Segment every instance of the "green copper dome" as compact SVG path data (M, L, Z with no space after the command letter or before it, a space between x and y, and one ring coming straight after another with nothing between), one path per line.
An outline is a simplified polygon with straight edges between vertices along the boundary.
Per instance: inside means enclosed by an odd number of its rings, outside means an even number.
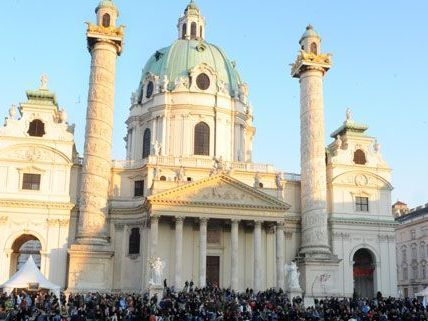
M142 97L142 85L144 80L147 75L152 74L162 79L166 76L169 82L168 89L170 91L174 90L176 78L189 76L189 71L193 68L203 64L207 65L214 70L217 75L217 82L222 81L229 92L231 96L235 96L239 89L241 82L239 74L235 67L235 64L229 60L223 51L218 47L201 40L177 40L170 46L156 51L150 58L144 67L140 87L138 92L140 97Z

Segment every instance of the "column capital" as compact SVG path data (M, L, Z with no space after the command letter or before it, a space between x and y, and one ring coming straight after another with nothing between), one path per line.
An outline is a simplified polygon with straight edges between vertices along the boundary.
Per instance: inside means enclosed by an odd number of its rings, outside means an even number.
M241 219L234 218L230 220L232 224L239 224L241 221Z
M283 221L279 221L276 226L277 230L280 230L285 231L285 222Z
M175 216L175 220L176 224L179 223L183 223L185 219L185 217L183 216Z
M209 219L205 217L200 217L199 220L200 224L207 224L207 223Z
M150 221L153 222L158 222L160 217L157 215L152 215L154 216L150 216Z
M261 225L263 222L263 220L257 219L255 221L254 219L255 226L261 226Z

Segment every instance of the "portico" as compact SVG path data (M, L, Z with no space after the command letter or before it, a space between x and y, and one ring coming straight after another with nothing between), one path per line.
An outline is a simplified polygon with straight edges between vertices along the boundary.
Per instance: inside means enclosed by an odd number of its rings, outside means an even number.
M208 282L216 283L216 272L218 276L219 286L239 290L249 287L255 290L261 290L269 286L283 286L284 244L284 234L283 225L288 205L260 191L242 183L224 174L219 174L203 180L181 186L175 189L148 197L145 205L149 222L148 229L150 236L150 256L160 256L167 264L164 275L168 283L178 288L183 287L185 281L194 280L195 286L204 287ZM274 282L268 279L267 274L274 275Z

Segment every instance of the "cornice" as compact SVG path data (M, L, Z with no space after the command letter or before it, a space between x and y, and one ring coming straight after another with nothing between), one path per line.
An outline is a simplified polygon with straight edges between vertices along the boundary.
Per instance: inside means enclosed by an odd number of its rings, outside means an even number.
M72 210L75 206L76 205L72 203L52 202L44 201L22 200L8 200L2 199L4 200L0 200L0 207L18 208L22 207L27 208L36 208L53 209L68 210Z
M330 224L344 224L361 225L376 226L380 226L391 227L396 228L399 224L394 221L384 220L371 219L363 218L358 219L354 218L350 219L344 218L330 218L329 221Z

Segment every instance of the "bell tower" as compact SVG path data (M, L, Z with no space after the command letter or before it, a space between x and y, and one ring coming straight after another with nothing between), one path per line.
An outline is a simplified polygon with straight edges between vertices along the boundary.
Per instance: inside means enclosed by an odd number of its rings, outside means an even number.
M102 0L96 8L97 24L87 23L87 39L88 49L91 55L91 62L85 136L84 159L82 170L78 227L76 241L70 248L70 273L69 288L73 290L81 290L95 288L111 288L111 258L113 254L110 247L107 222L108 214L108 199L109 183L111 172L111 157L116 66L116 61L122 50L124 35L124 26L116 27L116 22L119 12L112 0ZM99 278L90 277L99 274Z
M324 119L323 78L332 65L331 54L321 54L321 39L310 24L300 40L300 53L292 67L291 76L300 80L300 109L301 131L301 174L302 240L298 257L300 268L302 272L302 284L307 296L316 296L327 288L318 281L327 278L330 283L330 292L334 292L336 271L338 262L337 257L332 254L329 242L328 229L327 196L326 163L326 153ZM323 266L329 277L317 275L316 266Z

